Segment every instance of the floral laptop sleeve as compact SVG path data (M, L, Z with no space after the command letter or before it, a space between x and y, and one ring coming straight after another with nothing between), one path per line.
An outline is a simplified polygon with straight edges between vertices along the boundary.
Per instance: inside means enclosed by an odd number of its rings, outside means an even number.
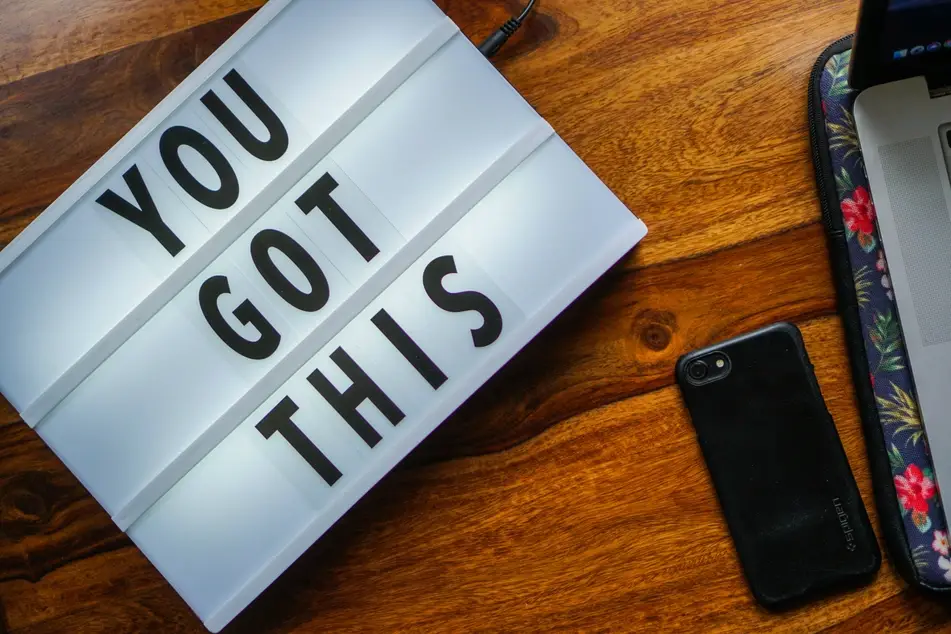
M848 86L851 37L831 45L819 58L810 82L809 109L811 140L824 222L827 230L841 313L848 338L853 376L859 400L883 535L896 568L909 583L934 591L951 591L951 559L946 521L935 480L928 442L918 410L885 258L877 228L874 203L871 198L852 112L855 94Z

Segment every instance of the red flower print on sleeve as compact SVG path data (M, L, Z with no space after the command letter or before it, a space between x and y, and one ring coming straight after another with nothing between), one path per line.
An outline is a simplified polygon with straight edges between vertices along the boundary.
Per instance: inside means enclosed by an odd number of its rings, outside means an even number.
M899 501L905 509L921 513L928 513L928 500L934 497L936 491L934 483L930 478L926 477L916 465L912 464L908 466L903 475L896 475L894 479Z
M869 234L873 233L876 216L875 208L868 191L865 187L859 186L853 193L851 198L846 198L841 204L844 222L849 230L854 233Z

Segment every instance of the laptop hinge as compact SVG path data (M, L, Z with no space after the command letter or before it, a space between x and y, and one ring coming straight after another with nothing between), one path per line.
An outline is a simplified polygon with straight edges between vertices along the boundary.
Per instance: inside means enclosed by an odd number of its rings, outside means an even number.
M926 78L931 96L933 98L939 98L951 94L951 72L942 72L939 74L932 74L926 75Z

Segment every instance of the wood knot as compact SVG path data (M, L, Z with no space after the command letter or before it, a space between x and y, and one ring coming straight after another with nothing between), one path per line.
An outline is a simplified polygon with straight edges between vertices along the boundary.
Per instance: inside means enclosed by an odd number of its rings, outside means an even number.
M24 474L3 488L0 498L0 532L9 537L16 538L37 533L46 525L50 518L50 506L42 493L50 489L45 473L34 474Z
M635 328L640 342L651 351L660 352L668 348L672 342L673 334L676 329L676 318L671 312L648 310L639 314L635 321Z
M667 348L671 340L671 335L669 331L662 326L655 324L651 324L642 330L641 336L643 343L650 349L658 352Z

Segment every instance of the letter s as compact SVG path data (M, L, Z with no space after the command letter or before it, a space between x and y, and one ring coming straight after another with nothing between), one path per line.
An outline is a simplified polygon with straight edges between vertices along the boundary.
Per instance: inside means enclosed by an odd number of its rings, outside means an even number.
M475 311L481 315L484 321L482 327L471 331L474 347L483 348L495 343L501 335L503 330L503 318L497 306L487 296L475 291L467 291L456 293L449 292L442 285L443 278L457 272L453 256L442 256L432 261L426 268L423 275L424 290L436 306L447 312L456 313Z

